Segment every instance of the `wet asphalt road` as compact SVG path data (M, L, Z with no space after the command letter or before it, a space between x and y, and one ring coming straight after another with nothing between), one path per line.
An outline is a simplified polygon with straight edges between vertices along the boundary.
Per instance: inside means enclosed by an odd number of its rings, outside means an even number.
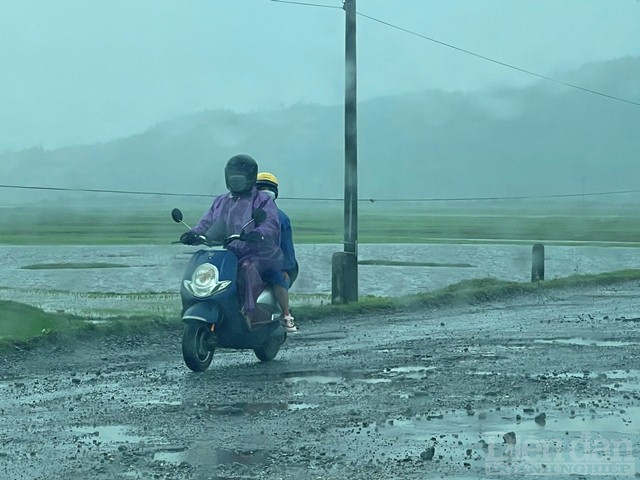
M179 331L155 331L148 337L86 339L72 346L44 346L0 356L0 479L328 479L521 478L528 473L545 473L547 478L632 478L640 468L640 329L639 283L619 286L532 294L504 301L408 313L325 320L303 326L301 333L290 336L275 361L260 365L252 352L219 351L208 371L197 375L187 370L181 360Z

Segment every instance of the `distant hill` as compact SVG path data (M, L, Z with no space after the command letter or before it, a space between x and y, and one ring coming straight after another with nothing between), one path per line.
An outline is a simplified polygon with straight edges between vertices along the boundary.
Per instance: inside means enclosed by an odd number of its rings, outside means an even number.
M640 188L640 107L589 94L542 80L531 87L466 93L429 90L367 101L359 104L359 189L361 197L454 197L555 194ZM343 106L297 105L286 109L240 114L225 110L203 111L155 125L143 133L99 144L72 146L53 150L33 149L0 155L0 183L106 189L209 193L224 191L223 168L227 158L238 151L252 154L263 168L280 176L282 196L341 196L343 191ZM577 70L556 75L566 81L640 103L640 57L629 57L616 60L585 65Z

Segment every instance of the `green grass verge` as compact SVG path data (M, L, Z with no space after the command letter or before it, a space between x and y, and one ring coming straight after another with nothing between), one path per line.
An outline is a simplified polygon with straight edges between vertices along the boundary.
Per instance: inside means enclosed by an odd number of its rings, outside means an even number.
M53 331L70 330L74 328L79 323L79 319L66 315L47 313L38 308L10 301L0 301L0 338L11 338L19 340L28 340L37 336L44 335Z
M509 298L524 294L555 289L586 287L600 285L604 286L613 284L640 280L640 269L624 270L599 274L576 275L535 283L526 283L505 281L492 278L465 280L435 291L398 297L377 297L369 296L360 299L358 303L339 305L306 306L295 313L296 321L312 321L330 317L342 317L375 313L407 311L444 306L463 305L468 305L500 299Z
M42 341L61 343L98 335L128 335L144 332L151 328L173 328L177 322L173 319L158 318L147 316L125 317L111 318L103 322L96 323L95 319L90 320L77 316L65 314L45 312L38 308L16 302L0 300L0 352L28 346L35 342Z
M377 313L409 311L445 306L469 305L546 290L606 285L640 280L640 270L635 269L589 275L578 275L536 283L509 282L490 278L463 281L435 291L393 298L385 297L362 297L358 303L339 305L304 306L295 312L297 323L315 322L329 317L338 318ZM153 317L137 317L110 319L98 324L89 322L82 318L68 315L44 312L40 309L11 301L0 301L0 351L43 338L54 341L63 341L101 334L128 335L143 332L150 328L165 328L176 332L182 324L174 319L165 319Z

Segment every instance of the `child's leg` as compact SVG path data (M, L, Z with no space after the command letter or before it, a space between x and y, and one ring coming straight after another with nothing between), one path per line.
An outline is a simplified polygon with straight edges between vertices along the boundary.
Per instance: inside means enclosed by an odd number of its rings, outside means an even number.
M283 286L278 284L273 285L275 295L283 311L283 316L290 315L289 309L289 305L288 292Z

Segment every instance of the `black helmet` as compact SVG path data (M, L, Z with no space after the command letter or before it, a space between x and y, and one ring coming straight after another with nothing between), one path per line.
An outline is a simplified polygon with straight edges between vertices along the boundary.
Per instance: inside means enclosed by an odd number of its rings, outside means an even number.
M238 154L231 157L228 161L225 168L225 178L226 186L232 194L238 194L250 191L255 184L257 175L258 167L256 162L251 156L244 154Z

